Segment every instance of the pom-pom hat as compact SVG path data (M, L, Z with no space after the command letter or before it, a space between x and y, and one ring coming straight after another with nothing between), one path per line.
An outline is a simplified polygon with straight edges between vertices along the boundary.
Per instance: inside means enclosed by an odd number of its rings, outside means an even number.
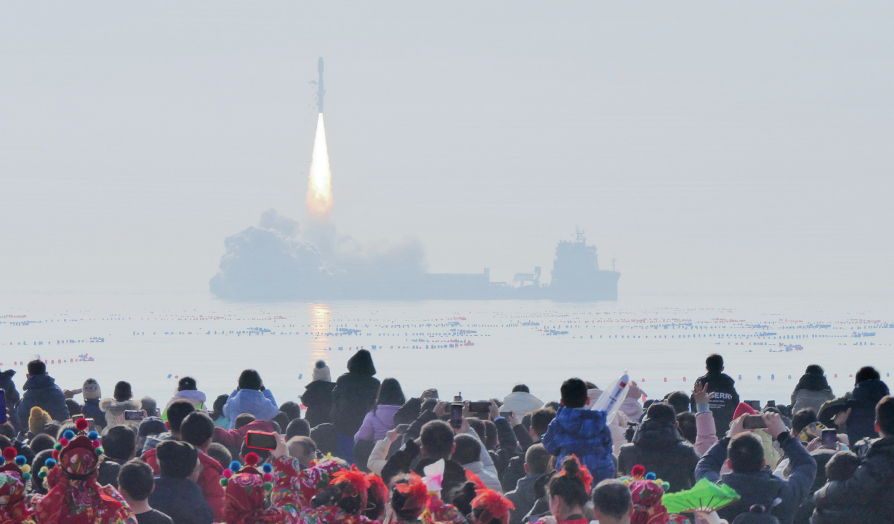
M273 470L271 464L264 464L259 471L258 466L261 458L253 452L245 455L245 465L241 464L237 461L233 461L223 473L220 483L225 489L226 500L225 505L226 523L251 523L264 521L260 518L264 511L266 496L273 488Z
M0 506L0 522L6 522L8 517L13 522L22 522L33 513L25 502L25 489L27 481L31 478L30 469L24 456L18 455L14 447L4 449L0 458L0 501L4 501Z

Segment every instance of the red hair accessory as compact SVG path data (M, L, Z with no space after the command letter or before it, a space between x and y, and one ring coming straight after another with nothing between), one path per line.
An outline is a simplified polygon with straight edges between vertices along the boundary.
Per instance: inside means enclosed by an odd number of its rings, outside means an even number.
M355 464L350 470L342 470L337 472L332 475L332 484L340 484L347 483L352 487L355 493L365 493L370 487L371 483L366 474L358 470Z
M370 483L369 493L371 493L375 500L381 501L383 503L388 501L388 490L383 480L378 476L374 474L369 474L367 477Z
M419 475L415 473L411 473L408 483L399 483L394 486L395 490L407 499L403 509L418 509L420 514L427 505L429 498L428 491L426 486Z
M582 481L585 487L586 492L590 493L592 481L593 479L586 466L581 464L575 454L570 456L578 463L579 470L576 476ZM568 471L563 469L558 475L561 476L566 474Z
M484 490L488 489L478 475L468 470L465 471L467 481L474 483L475 487L476 494Z
M509 520L510 510L514 509L513 503L495 491L490 489L485 489L477 492L477 496L471 503L473 510L481 510L475 518L476 522L488 523L495 519L499 520L503 524L507 524Z

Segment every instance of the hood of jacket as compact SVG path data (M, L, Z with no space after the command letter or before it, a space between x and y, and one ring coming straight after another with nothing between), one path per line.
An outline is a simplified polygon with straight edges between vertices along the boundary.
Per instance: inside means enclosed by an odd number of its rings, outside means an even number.
M770 471L765 470L760 472L750 473L729 473L721 475L721 481L735 490L741 496L740 500L727 507L731 510L735 508L734 514L747 511L752 504L760 504L768 508L773 507L773 503L783 489L785 481L772 475ZM735 507L742 506L742 508Z
M722 372L716 373L711 373L709 372L697 379L698 383L706 382L710 384L710 388L715 391L720 390L729 390L733 388L735 383L734 379Z
M316 394L331 395L331 391L335 388L335 383L326 381L312 381L305 386L306 391L305 394L309 393L312 395Z
M138 402L132 399L129 399L125 401L118 401L113 398L108 398L100 401L99 405L101 410L107 413L110 413L114 415L119 415L128 410L140 410L141 406Z
M372 376L376 375L376 372L371 355L368 350L361 349L353 356L349 360L347 364L347 368L350 373L354 373Z
M540 474L530 474L518 480L516 487L514 491L519 498L523 500L530 500L532 504L537 497L536 485L538 480L543 477L546 473Z
M543 407L543 401L528 392L517 391L505 396L500 411L512 410L520 420L525 415Z
M46 374L42 374L29 377L23 386L23 390L43 389L56 387L54 378Z
M801 376L795 388L795 392L802 389L813 391L820 391L827 390L832 391L825 376L818 373L806 373Z
M653 450L658 451L668 449L683 441L683 437L675 426L662 421L645 418L637 430L632 441L635 446L648 450Z
M378 405L371 413L372 416L381 426L391 428L394 416L402 406L388 405Z
M203 404L206 400L206 396L203 392L195 390L183 390L175 393L175 394L169 402L168 405L175 401L180 400L187 400L194 404Z
M561 407L555 419L557 425L561 426L564 432L574 438L581 440L595 438L605 426L605 413L601 411L597 411L584 408L574 409Z
M889 389L883 381L874 379L864 381L855 385L853 392L853 400L860 403L866 403L871 404L873 408L881 399L889 394Z

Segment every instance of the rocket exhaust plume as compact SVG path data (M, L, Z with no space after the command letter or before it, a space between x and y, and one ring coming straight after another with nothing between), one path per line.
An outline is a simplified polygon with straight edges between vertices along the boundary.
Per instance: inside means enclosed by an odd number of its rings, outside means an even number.
M322 219L331 213L333 205L333 197L331 185L331 171L327 146L323 114L321 112L318 117L310 170L306 205L308 213L312 219Z

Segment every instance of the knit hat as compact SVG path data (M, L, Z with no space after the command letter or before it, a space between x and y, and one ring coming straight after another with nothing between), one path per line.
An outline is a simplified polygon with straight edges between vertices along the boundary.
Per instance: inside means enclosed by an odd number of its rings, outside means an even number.
M162 476L176 478L186 478L194 471L198 458L198 454L194 446L186 442L174 441L165 441L157 446L157 458L160 470Z
M733 420L737 419L741 416L746 414L753 415L757 414L755 410L751 406L744 402L740 402L737 407L734 413Z
M318 360L315 364L313 371L313 381L318 381L331 382L331 378L330 369L323 360Z
M165 423L161 418L152 416L154 417L148 417L142 420L139 427L138 432L138 437L146 437L160 434L168 430Z
M82 393L84 400L93 399L101 399L101 390L100 386L96 380L92 378L88 378L83 384L82 389Z
M34 435L41 433L45 424L51 421L52 419L48 413L39 407L36 406L31 409L28 423L29 429Z
M179 379L178 386L178 391L191 390L197 390L197 385L195 379L187 376Z

